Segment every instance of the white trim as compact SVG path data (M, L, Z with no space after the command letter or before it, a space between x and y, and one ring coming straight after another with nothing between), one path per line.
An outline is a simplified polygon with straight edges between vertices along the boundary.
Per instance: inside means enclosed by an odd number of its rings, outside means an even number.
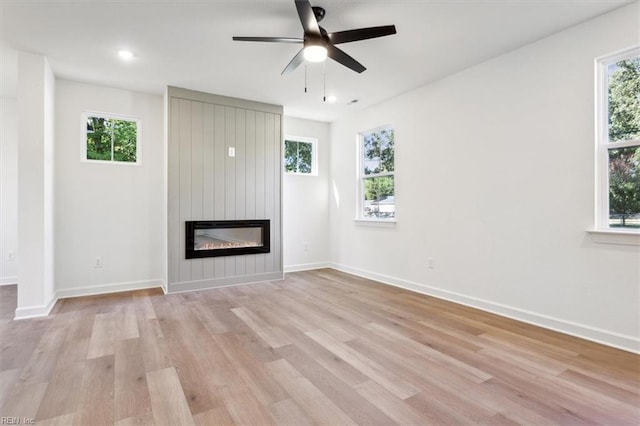
M311 167L311 173L287 172L286 170L286 166L284 161L282 163L282 167L283 171L286 175L303 176L318 176L319 172L318 171L318 139L316 138L297 136L289 135L285 135L282 144L282 155L284 160L285 147L285 141L297 142L310 143L312 147L312 152L311 157L312 162Z
M623 229L610 228L608 229L591 229L587 230L593 241L597 243L623 245L640 246L640 232Z
M61 289L57 290L56 294L59 299L105 294L153 288L164 287L164 282L160 279L154 279L151 280L105 284L101 285L67 289Z
M357 268L336 263L332 263L330 267L337 270L373 280L386 284L450 301L548 329L627 351L640 354L640 337L622 334L561 319L514 307L430 286Z
M284 272L270 272L268 273L261 273L252 275L248 275L229 277L171 283L169 283L166 293L169 294L199 290L203 290L240 285L252 284L269 281L278 281L284 279Z
M44 317L48 316L58 300L58 297L53 297L50 302L46 305L36 306L17 308L15 311L15 315L14 320L19 320L33 318Z
M81 150L80 155L80 159L82 163L100 164L119 165L138 166L142 165L142 121L140 117L128 116L120 114L92 111L83 111L81 114L81 141L80 146ZM111 161L101 160L95 160L87 159L87 121L88 117L99 117L109 119L124 120L134 122L136 122L136 162L128 162L112 160Z
M8 276L6 277L0 277L0 286L10 285L14 285L17 284L18 280L18 277L16 276Z
M609 225L609 150L628 147L638 146L639 140L629 140L613 142L609 142L608 127L608 94L607 67L622 60L640 55L640 46L629 47L607 55L601 56L595 59L594 65L595 81L595 103L594 107L595 121L594 131L595 145L595 154L594 158L595 168L594 230L586 230L594 235L596 231L603 231L600 236L604 236L604 231L612 231ZM640 231L629 229L629 233L640 235ZM604 238L597 242L607 243ZM614 244L623 244L625 243L610 242ZM605 238L613 241L615 239Z
M359 226L372 227L391 228L395 227L396 223L397 223L396 219L368 218L360 219L362 218L354 218L354 223Z
M284 272L286 273L291 272L295 272L312 270L330 268L330 262L315 262L317 263L298 264L294 265L290 265L284 266Z

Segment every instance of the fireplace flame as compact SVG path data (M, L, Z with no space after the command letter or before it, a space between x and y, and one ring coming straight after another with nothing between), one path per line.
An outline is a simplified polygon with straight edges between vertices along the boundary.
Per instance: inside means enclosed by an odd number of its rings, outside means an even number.
M217 242L200 243L193 249L198 250L212 250L232 248L255 247L259 247L263 245L256 242L236 242L221 241Z

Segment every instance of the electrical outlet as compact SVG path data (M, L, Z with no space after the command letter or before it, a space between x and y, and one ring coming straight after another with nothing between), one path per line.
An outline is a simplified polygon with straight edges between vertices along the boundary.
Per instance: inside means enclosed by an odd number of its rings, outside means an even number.
M231 157L235 157L236 155L235 147L228 147L228 156Z
M15 261L15 252L13 251L9 251L7 254L7 261Z
M102 268L103 266L103 258L101 257L95 257L93 266L95 267L93 268Z
M427 265L428 269L435 269L435 265L434 258L427 258Z
M304 242L303 244L303 248L304 252L308 252L309 250L309 244L308 242Z

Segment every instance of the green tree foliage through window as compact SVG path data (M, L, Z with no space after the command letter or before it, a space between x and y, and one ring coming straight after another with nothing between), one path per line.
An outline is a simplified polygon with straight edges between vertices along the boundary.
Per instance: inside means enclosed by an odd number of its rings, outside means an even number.
M86 159L93 160L124 162L137 162L137 141L138 125L137 121L132 121L121 119L116 119L97 116L88 116L86 124Z
M395 165L394 161L395 149L395 134L393 128L387 127L362 134L362 164L364 198L363 203L363 217L368 218L395 218L395 198L394 179Z
M631 146L619 147L615 146L608 149L609 195L609 220L610 226L640 228L640 56L628 59L608 65L608 131L609 143L628 141L637 141Z
M313 173L313 143L293 140L285 140L284 156L285 166L285 171L288 173L311 174Z

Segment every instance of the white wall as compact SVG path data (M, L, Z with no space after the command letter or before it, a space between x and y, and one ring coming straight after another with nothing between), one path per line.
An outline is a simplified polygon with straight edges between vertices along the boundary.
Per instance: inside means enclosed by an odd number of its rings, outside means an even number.
M0 107L0 285L17 283L18 268L15 259L17 248L18 199L17 193L18 187L17 183L18 173L18 107L16 98L2 97ZM14 256L14 260L9 260L10 253Z
M318 176L295 175L284 173L283 186L283 224L284 264L285 271L302 270L328 266L329 257L329 199L329 123L294 118L284 116L284 134L288 136L308 137L318 139L317 149L318 161Z
M58 297L62 297L160 286L165 276L166 213L165 192L165 153L163 131L163 110L162 97L123 90L59 80L57 85L56 194L56 282ZM141 165L113 164L100 164L80 161L81 137L82 127L80 114L84 111L114 113L141 118L142 137ZM95 257L103 258L103 267L94 268Z
M335 267L388 282L640 352L640 246L596 244L584 230L593 226L594 179L594 58L639 43L639 4L628 6L333 123L331 127L331 175L337 192L331 198L331 253ZM389 228L374 228L355 225L355 140L357 132L390 122L396 129L396 176L397 226ZM427 269L427 257L434 258L435 269Z
M18 58L18 199L18 246L20 251L16 253L19 280L16 319L47 314L55 301L54 276L54 255L53 248L55 231L53 225L54 192L53 183L54 166L53 162L54 144L54 119L55 79L46 57L28 53L20 52Z
M11 284L16 284L18 279L18 265L16 260L18 244L17 238L18 216L18 111L17 95L18 77L18 52L0 42L0 285ZM10 254L14 260L9 260Z

